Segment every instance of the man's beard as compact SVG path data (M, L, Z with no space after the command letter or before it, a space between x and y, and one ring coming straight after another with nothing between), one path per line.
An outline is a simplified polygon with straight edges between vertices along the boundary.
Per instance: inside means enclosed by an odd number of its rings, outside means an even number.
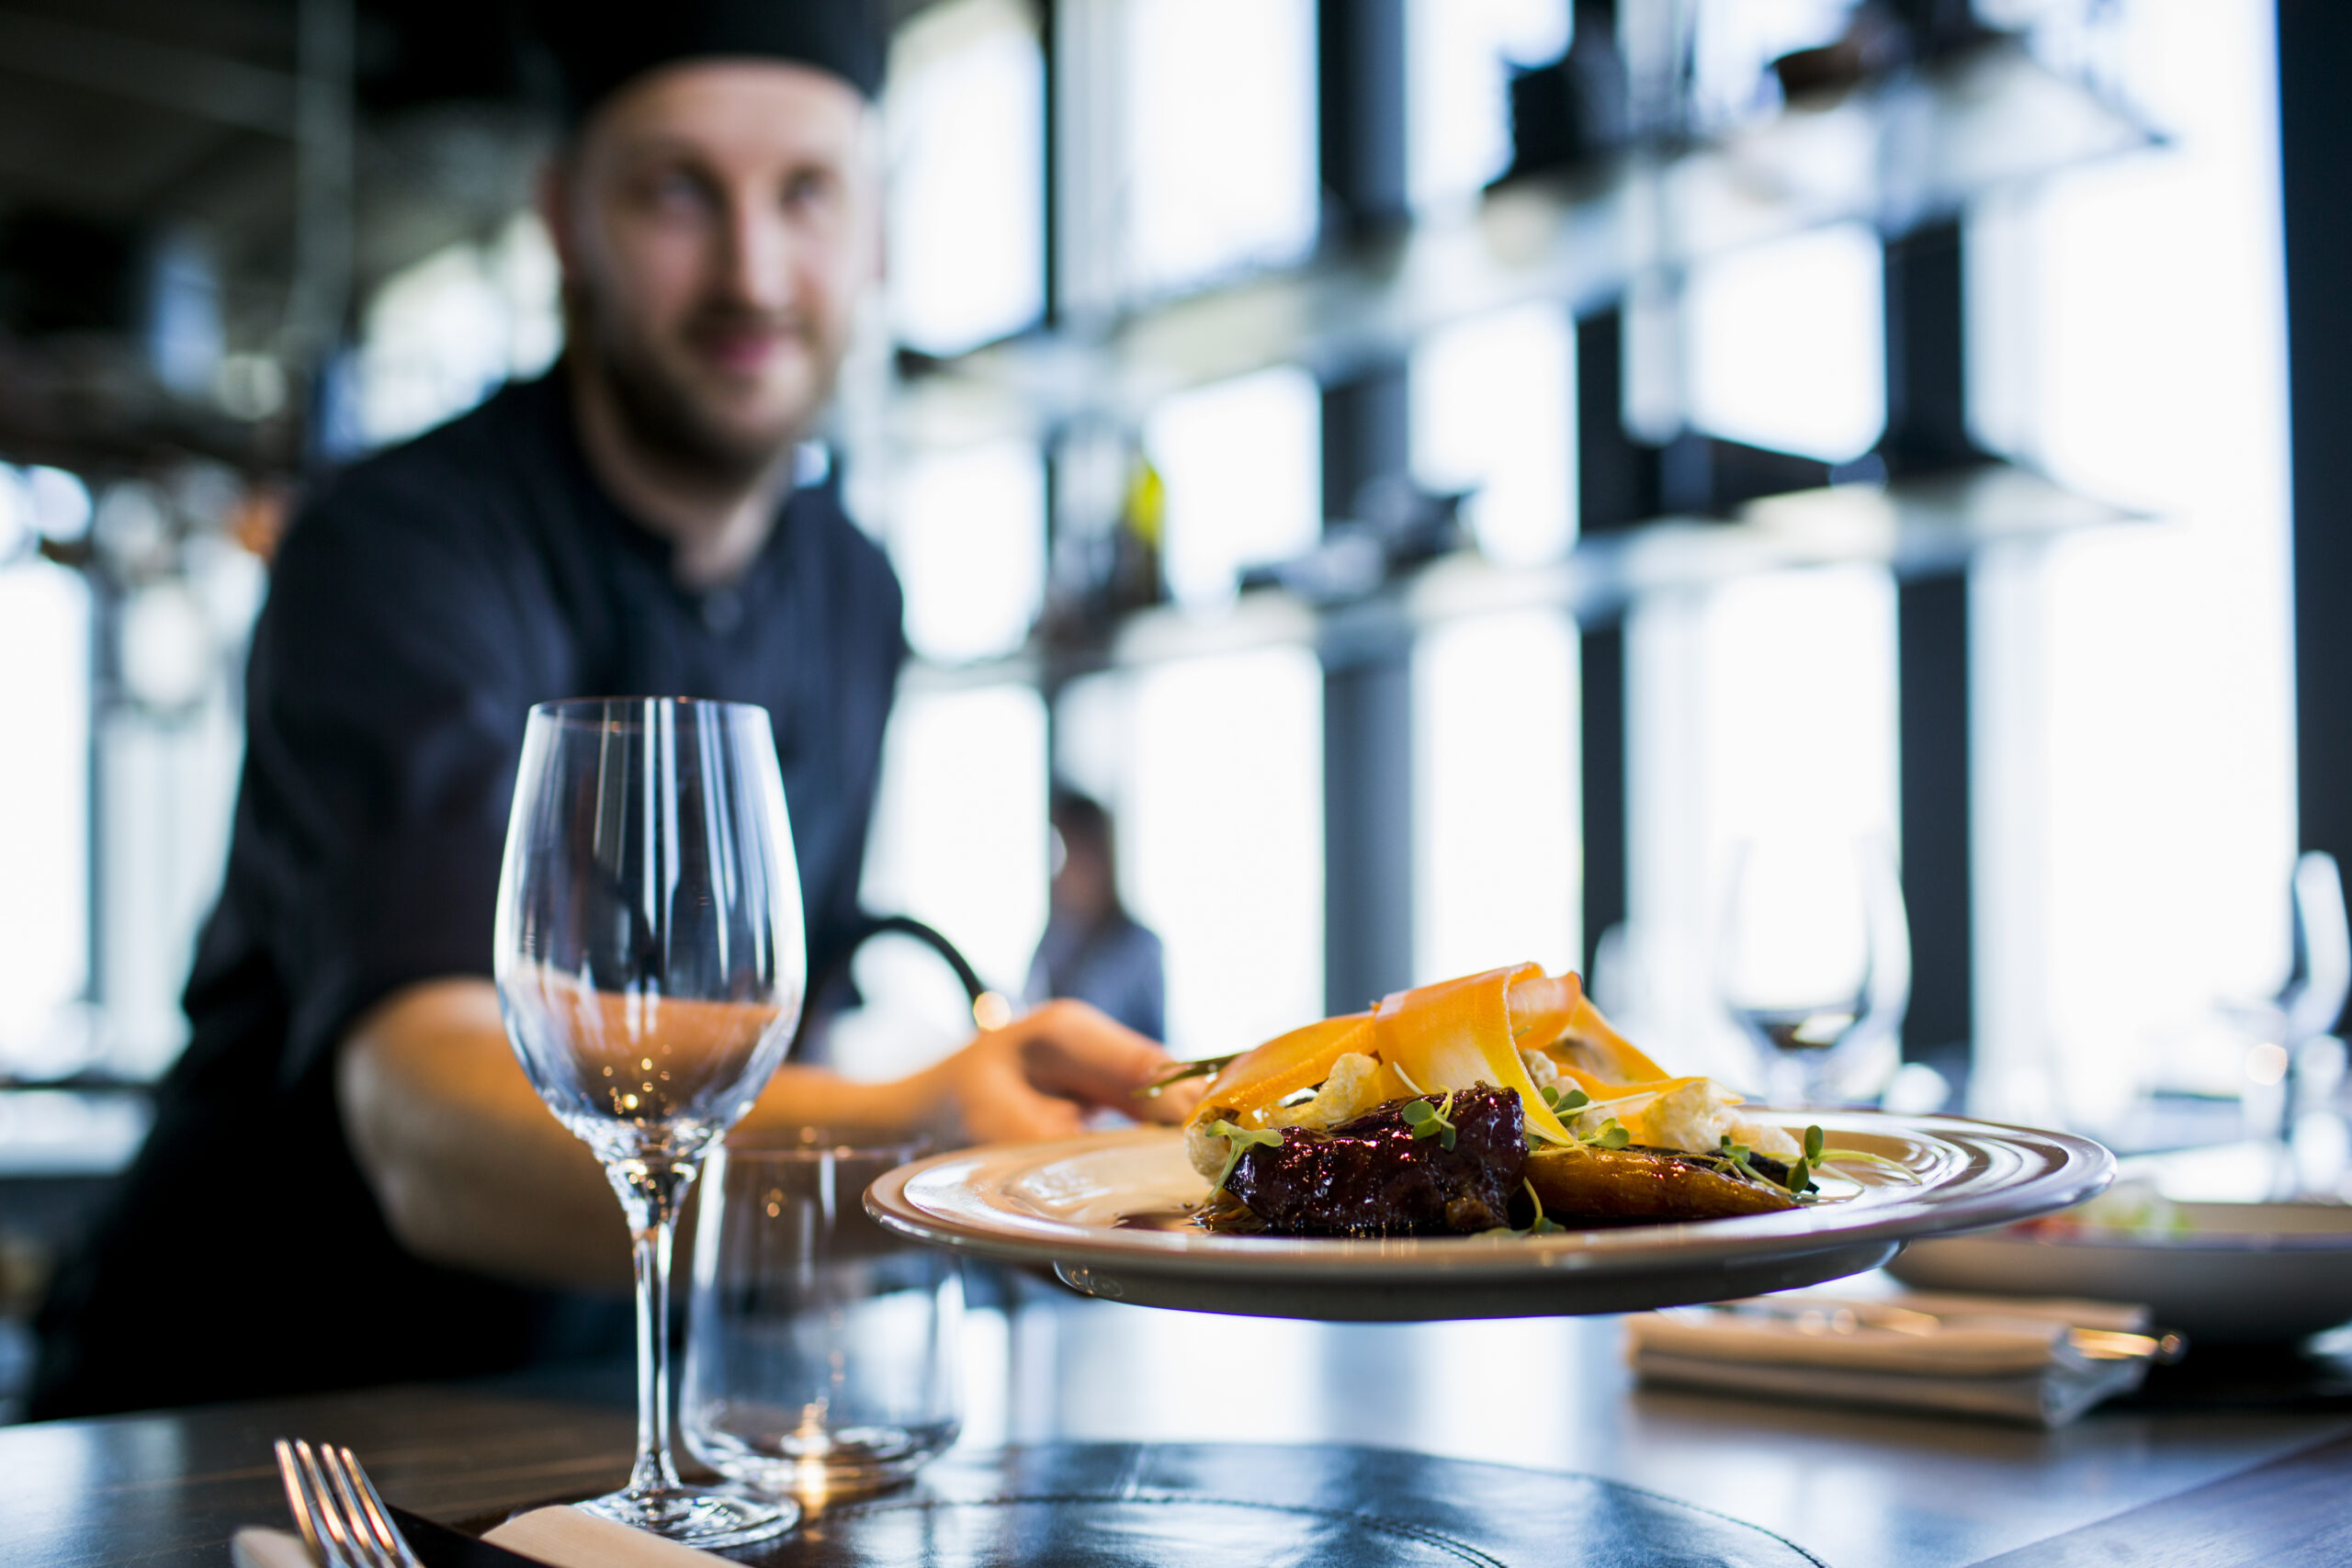
M741 428L707 414L695 389L665 365L657 352L625 326L616 312L605 308L594 289L574 285L567 287L566 311L570 334L585 344L594 366L610 392L615 412L629 440L648 457L676 472L726 489L742 488L758 481L801 435L806 416L763 430Z

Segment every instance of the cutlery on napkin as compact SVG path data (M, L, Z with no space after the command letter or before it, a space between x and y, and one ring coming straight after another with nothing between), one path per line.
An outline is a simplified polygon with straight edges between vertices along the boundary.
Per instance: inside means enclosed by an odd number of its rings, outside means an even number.
M1888 1297L1843 1297L1805 1292L1634 1315L1627 1320L1627 1360L1644 1382L1758 1395L1791 1403L1831 1403L1964 1414L2048 1427L2065 1425L2102 1400L2138 1387L2153 1360L2177 1359L2178 1337L2149 1334L2146 1307L2075 1300L1910 1293Z
M565 1506L541 1507L514 1517L475 1540L397 1509L393 1511L402 1533L428 1568L512 1568L515 1563L550 1568L733 1568L726 1560ZM266 1529L239 1529L231 1545L235 1568L320 1568L302 1540L293 1532Z

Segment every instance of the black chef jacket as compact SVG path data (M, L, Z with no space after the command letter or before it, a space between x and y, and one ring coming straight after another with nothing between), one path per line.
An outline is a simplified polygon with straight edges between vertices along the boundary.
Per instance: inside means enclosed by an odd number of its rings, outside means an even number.
M331 1092L335 1045L361 1012L401 986L435 977L491 975L494 895L526 711L536 702L591 694L687 695L761 704L773 716L817 972L851 927L888 707L902 654L900 591L882 554L846 520L831 488L795 492L761 555L736 583L699 595L676 586L666 543L626 518L594 481L580 449L560 371L349 470L304 512L284 543L248 660L246 750L223 892L202 934L186 1000L192 1042L160 1091L157 1124L91 1247L62 1275L43 1315L34 1416L76 1415L498 1371L562 1354L582 1316L560 1298L418 1261L392 1238L346 1145Z

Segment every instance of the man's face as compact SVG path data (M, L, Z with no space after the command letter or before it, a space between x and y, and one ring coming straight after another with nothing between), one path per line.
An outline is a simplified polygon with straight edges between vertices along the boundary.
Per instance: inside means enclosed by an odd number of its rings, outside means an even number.
M603 378L632 435L671 461L728 479L751 479L807 430L832 389L861 288L878 273L879 181L867 105L851 86L824 72L778 62L709 62L667 66L629 84L594 113L548 186L548 217L563 263L571 330L587 370Z

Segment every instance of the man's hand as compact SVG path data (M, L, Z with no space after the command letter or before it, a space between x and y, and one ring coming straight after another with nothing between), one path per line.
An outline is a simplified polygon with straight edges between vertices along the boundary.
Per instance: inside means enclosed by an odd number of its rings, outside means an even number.
M1201 1086L1195 1081L1174 1085L1154 1097L1141 1091L1171 1066L1166 1053L1150 1040L1080 1001L1055 1000L998 1030L987 1032L927 1074L938 1083L940 1111L951 1113L954 1133L973 1142L1000 1142L1067 1136L1081 1132L1089 1111L1110 1110L1151 1122L1180 1122L1197 1100Z
M787 1066L779 1070L742 1126L753 1139L772 1130L813 1125L887 1135L928 1133L950 1144L1051 1138L1080 1133L1087 1112L1105 1109L1150 1122L1181 1122L1197 1101L1201 1086L1193 1081L1173 1085L1157 1097L1141 1092L1172 1064L1159 1045L1082 1002L1062 1000L1046 1005L999 1029L985 1032L955 1054L922 1072L887 1083L855 1083L821 1069Z

